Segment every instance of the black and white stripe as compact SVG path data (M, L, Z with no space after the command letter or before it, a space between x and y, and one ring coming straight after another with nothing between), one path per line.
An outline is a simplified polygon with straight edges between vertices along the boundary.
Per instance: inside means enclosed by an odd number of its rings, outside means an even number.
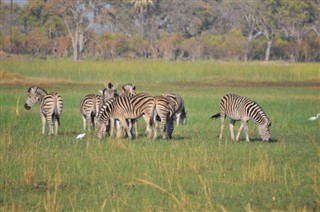
M129 128L126 119L136 119L143 115L144 118L147 124L147 129L148 137L151 137L153 132L155 131L155 125L153 120L154 114L155 109L154 98L146 94L138 94L131 97L122 96L115 98L113 98L105 102L100 109L97 117L96 124L97 133L99 138L103 138L106 132L109 127L109 121L119 120L122 126L125 130L129 138L131 139L132 135ZM121 135L117 134L117 138Z
M110 81L102 91L102 100L101 104L102 104L112 98L118 97L119 96L117 92L117 85L113 85Z
M185 108L184 101L180 95L173 93L164 93L161 95L167 98L174 109L174 116L177 125L182 124L186 124L187 118L187 114Z
M61 97L58 93L53 93L47 94L47 92L45 89L35 86L33 86L28 89L28 95L27 99L25 103L25 109L30 110L32 106L36 103L40 103L40 112L42 123L42 134L45 134L45 125L46 119L47 119L49 127L49 135L53 135L53 134L57 135L59 126L60 126L60 117L62 112L63 106L63 101ZM54 126L52 125L55 125L55 132L54 130Z
M239 129L236 137L236 141L239 141L240 133L244 129L246 136L246 141L250 141L249 139L247 122L252 119L258 127L259 133L263 141L270 141L270 132L269 128L271 125L271 123L267 116L260 106L255 102L246 97L241 96L234 94L228 94L223 96L220 103L220 113L215 114L210 118L216 118L221 117L221 129L219 138L221 139L223 135L224 121L227 115L231 119L230 126L231 139L234 140L234 132L233 130L235 122L239 120L241 121L241 125Z
M174 127L174 116L175 110L174 112L174 107L169 101L166 97L162 96L157 96L155 97L156 113L154 119L156 123L156 118L159 118L161 122L160 128L162 135L163 138L166 139L171 139Z
M83 129L86 130L86 123L88 127L90 130L90 127L94 128L94 120L99 111L100 106L102 97L100 95L94 94L88 94L81 100L80 105L80 111L82 115L83 121Z
M121 96L126 96L130 97L136 95L136 86L134 84L130 83L127 83L122 86L122 91ZM134 129L134 133L135 137L138 137L138 120L134 119L128 120L128 124L131 132L132 135Z

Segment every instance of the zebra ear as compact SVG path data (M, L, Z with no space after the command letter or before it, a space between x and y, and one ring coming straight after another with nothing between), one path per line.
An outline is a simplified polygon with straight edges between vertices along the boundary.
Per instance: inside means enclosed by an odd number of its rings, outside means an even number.
M29 87L28 92L29 94L32 90L36 90L37 88L37 86L32 86L30 87Z
M113 86L111 82L109 82L107 86L107 88L111 89Z

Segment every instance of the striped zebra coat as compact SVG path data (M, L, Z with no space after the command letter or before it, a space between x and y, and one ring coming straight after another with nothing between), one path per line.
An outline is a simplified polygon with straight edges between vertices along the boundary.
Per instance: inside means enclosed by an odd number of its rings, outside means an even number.
M103 138L106 132L110 126L110 121L116 120L120 121L121 125L125 130L129 138L131 139L132 135L129 127L126 120L129 119L136 119L143 115L144 118L147 124L147 129L148 137L151 137L155 130L155 125L153 120L155 108L154 98L145 94L138 94L131 97L121 97L113 98L105 102L100 109L96 121L96 126L97 134L99 138ZM118 133L117 137L121 136Z
M161 123L160 128L162 134L162 138L165 139L171 139L174 127L174 116L175 112L174 105L170 104L170 102L166 97L162 96L156 96L155 99L155 106L156 112L154 117L154 121L156 124L156 120L159 119ZM157 136L156 134L155 138Z
M25 103L25 109L30 110L32 106L36 103L40 103L40 112L42 123L42 134L45 134L45 129L46 119L47 119L49 127L49 135L58 134L58 129L60 125L60 117L62 112L63 106L63 101L61 97L58 93L52 93L48 94L46 90L42 88L35 86L33 86L28 89L28 96ZM54 129L54 125L55 127L55 132Z
M90 130L91 126L93 129L95 128L94 123L95 118L99 111L100 106L102 101L101 102L102 98L100 95L94 94L88 94L81 100L80 105L80 112L82 116L83 122L83 129L86 130L86 124Z
M267 116L260 106L255 102L246 97L241 96L234 94L228 94L223 96L220 103L220 113L215 114L210 118L216 118L221 117L221 128L219 137L220 139L223 137L224 121L227 115L231 119L230 124L230 129L231 139L234 140L234 125L236 121L241 121L241 125L239 129L236 137L236 141L239 141L240 134L243 128L246 136L246 141L250 141L249 139L247 122L252 119L258 127L258 131L263 141L270 141L270 129L271 123Z
M130 83L127 83L122 86L122 91L121 96L124 96L131 97L135 95L136 95L136 86L134 84ZM131 132L131 134L133 134L136 136L134 137L138 137L138 120L134 119L130 119L132 120L128 120L127 122ZM133 132L134 129L134 133Z
M185 109L184 102L181 96L177 94L171 93L164 93L161 95L167 98L174 109L174 116L177 125L182 124L186 124L187 118L187 114Z

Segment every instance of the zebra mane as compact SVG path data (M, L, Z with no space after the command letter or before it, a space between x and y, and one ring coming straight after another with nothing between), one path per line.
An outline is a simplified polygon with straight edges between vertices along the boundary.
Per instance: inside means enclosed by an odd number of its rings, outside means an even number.
M47 94L47 91L44 89L40 87L36 86L32 86L28 88L28 93L32 92L30 91L34 89L35 93L37 93L41 95L46 94Z

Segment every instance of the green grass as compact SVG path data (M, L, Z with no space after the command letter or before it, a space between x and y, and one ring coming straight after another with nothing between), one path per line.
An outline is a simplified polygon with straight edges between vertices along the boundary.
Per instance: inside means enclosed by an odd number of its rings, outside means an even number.
M1 60L0 127L1 138L0 143L0 207L2 211L54 211L112 211L148 211L152 210L185 211L319 211L319 192L320 120L310 122L307 118L320 112L319 79L319 64L264 63L256 62L248 63L215 61L175 62L144 60L87 61L75 62L64 59L35 60L10 58ZM143 135L134 140L120 139L97 139L95 132L89 132L85 140L75 140L76 134L83 132L79 104L82 97L89 93L96 93L109 81L119 84L118 91L123 83L130 82L135 83L139 91L157 95L169 90L180 94L184 98L188 114L188 125L175 127L172 140L149 140ZM208 120L213 113L218 112L220 98L227 93L236 93L250 97L259 103L272 121L271 134L276 143L264 143L258 140L257 127L249 121L250 138L255 142L245 143L243 134L239 143L231 142L227 125L225 129L225 137L221 141L217 138L220 127L219 120ZM28 86L39 83L49 91L58 91L64 99L64 107L58 136L41 135L41 124L38 105L28 111L23 108ZM143 133L145 125L143 120L139 120L139 132Z

